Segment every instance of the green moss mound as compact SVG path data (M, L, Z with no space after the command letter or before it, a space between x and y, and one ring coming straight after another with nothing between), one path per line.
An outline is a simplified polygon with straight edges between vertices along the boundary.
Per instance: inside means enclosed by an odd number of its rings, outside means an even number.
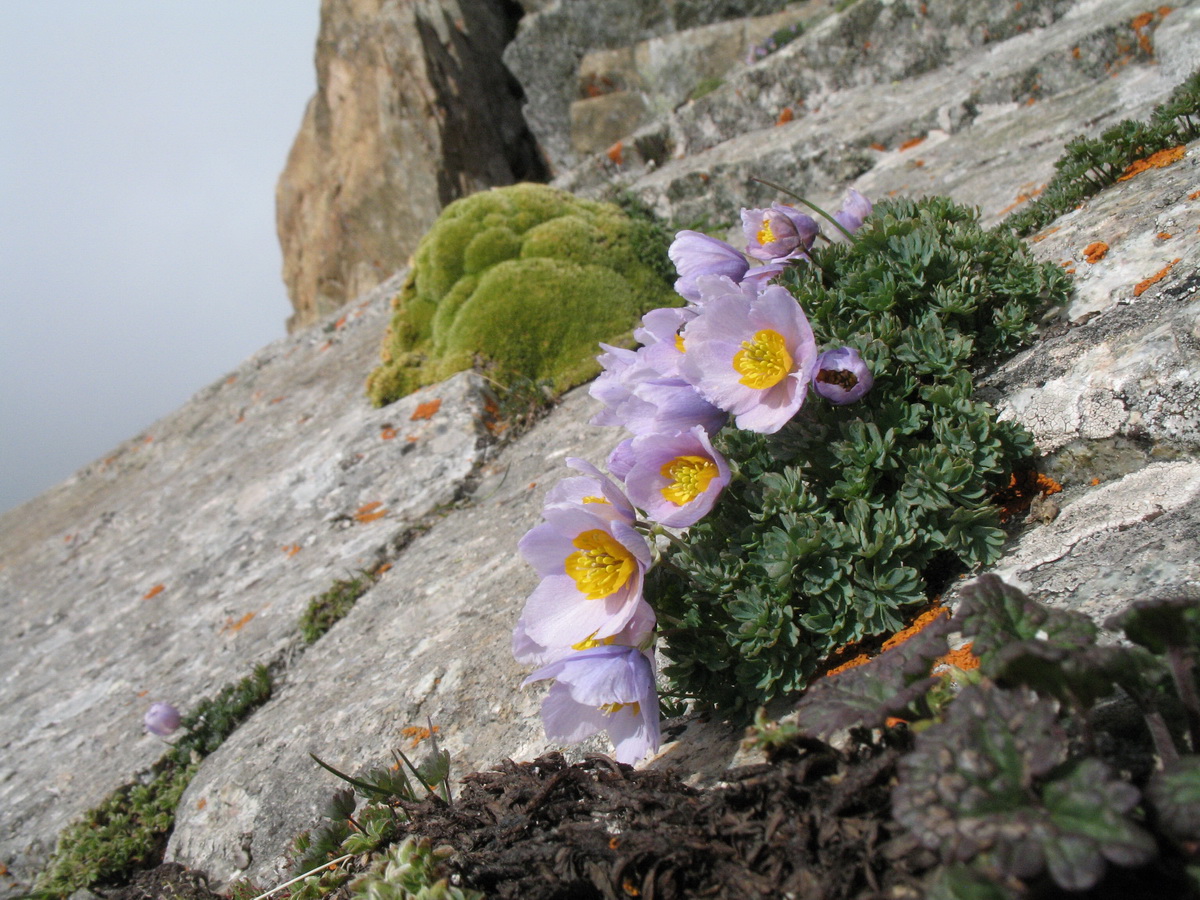
M366 391L378 407L460 371L479 366L502 388L518 380L545 384L558 393L597 375L596 342L626 342L638 318L651 309L681 302L673 290L665 230L643 216L631 216L615 205L579 199L542 184L518 184L475 194L449 205L418 247L408 282L394 302L395 310L381 351L382 363L369 377Z

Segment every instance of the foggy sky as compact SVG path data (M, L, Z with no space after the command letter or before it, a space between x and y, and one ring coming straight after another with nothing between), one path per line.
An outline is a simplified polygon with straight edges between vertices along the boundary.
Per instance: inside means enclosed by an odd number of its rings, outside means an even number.
M319 14L319 0L15 0L0 7L0 512L28 500L157 420L269 342L283 335L289 312L274 225L274 186L315 85L313 58Z

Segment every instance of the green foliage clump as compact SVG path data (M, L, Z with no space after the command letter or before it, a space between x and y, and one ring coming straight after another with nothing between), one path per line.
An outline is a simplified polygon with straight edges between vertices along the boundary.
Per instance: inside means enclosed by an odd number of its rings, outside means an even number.
M1141 877L1172 896L1193 896L1199 887L1195 845L1200 829L1200 717L1196 665L1200 642L1200 604L1193 600L1141 601L1105 624L1126 634L1127 645L1098 645L1098 627L1083 613L1048 608L989 574L966 588L956 615L863 666L818 683L800 703L792 736L827 739L834 729L849 728L862 742L891 715L909 720L915 741L888 735L900 751L891 812L919 843L936 852L943 866L932 873L929 896L941 898L1051 896L1050 886L1069 891L1101 890L1112 866L1155 868ZM971 639L980 664L972 683L956 694L939 693L930 663L948 650L947 634L954 629ZM1120 736L1100 731L1099 702L1125 694L1145 723L1139 735L1132 722L1119 723Z
M300 621L301 635L306 644L312 644L327 632L333 625L347 614L359 598L363 596L375 582L377 576L370 572L363 571L353 578L336 580L332 586L322 594L312 597Z
M642 314L653 308L679 303L671 289L665 242L647 243L647 224L611 204L582 200L544 185L520 184L474 194L448 206L417 248L410 278L398 298L381 354L383 362L368 378L367 392L376 405L384 405L421 387L478 365L501 387L518 378L547 382L560 393L597 373L595 342L624 340Z
M1131 164L1161 150L1175 147L1200 137L1200 69L1175 88L1166 102L1154 109L1147 123L1125 120L1103 132L1099 138L1077 137L1066 145L1063 156L1055 163L1056 172L1040 196L1005 219L1003 225L1020 235L1028 235L1044 227L1059 216L1075 208L1085 200L1118 180Z
M122 787L61 832L54 854L35 882L34 893L38 897L63 898L80 889L123 883L136 871L157 864L172 829L179 800L204 756L216 749L248 715L270 697L273 682L267 669L258 665L252 675L222 689L216 697L203 700L181 721L182 737L153 765L148 782Z
M448 847L432 848L429 841L409 837L401 844L392 848L382 861L381 865L352 886L352 896L364 900L483 900L484 894L477 891L450 886L443 862L454 852Z
M997 559L1004 537L992 496L1034 451L1028 434L1014 423L999 422L992 407L973 398L972 369L1029 341L1038 307L1067 300L1070 281L1057 266L1033 262L1017 237L979 228L977 213L942 198L880 203L853 241L812 251L812 265L791 269L789 288L807 314L820 347L855 347L876 377L874 387L854 406L838 407L812 400L778 433L767 436L726 426L713 443L737 472L711 513L690 529L648 576L647 598L659 614L669 663L666 673L684 694L735 713L805 687L821 662L838 646L902 629L907 610L923 602L952 568L983 566Z

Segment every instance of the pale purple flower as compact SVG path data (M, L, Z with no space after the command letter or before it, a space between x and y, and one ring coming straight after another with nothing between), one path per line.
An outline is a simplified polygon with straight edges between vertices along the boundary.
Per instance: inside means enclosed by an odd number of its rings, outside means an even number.
M849 189L840 212L833 213L833 218L839 222L846 230L852 234L858 230L872 211L873 206L870 200L854 189Z
M780 204L775 204L769 208L745 209L741 211L743 230L747 243L746 253L750 256L764 261L777 262L802 256L810 249L819 229L817 222L809 216L793 208Z
M512 635L512 650L514 658L523 665L543 666L577 652L600 646L618 644L643 648L653 646L656 617L652 607L644 600L640 600L631 619L621 631L614 635L605 638L589 637L571 646L546 647L539 644L529 637L524 613L519 620Z
M540 707L547 739L574 744L604 730L614 745L614 758L619 762L632 765L658 749L661 738L654 668L651 656L633 647L618 645L606 645L572 654L549 664L531 674L522 685L552 678L557 679Z
M757 293L761 293L769 284L775 278L789 267L789 262L774 262L752 267L742 279L741 285L752 289Z
M585 507L590 513L604 518L619 519L632 525L636 518L636 511L620 487L593 465L585 460L571 457L566 460L567 465L584 474L580 476L563 478L547 493L544 503L545 508L568 506Z
M598 358L605 371L589 386L589 393L606 407L593 417L592 424L624 427L634 434L686 430L698 423L711 432L721 429L727 415L706 401L678 371L680 336L672 330L669 342L664 340L634 352L601 344L605 351ZM651 325L657 329L661 323L652 320ZM655 366L666 369L665 373Z
M167 737L180 727L181 714L175 707L166 702L159 701L152 704L145 713L143 719L143 724L146 731L160 737Z
M642 509L650 520L669 527L686 527L700 520L711 510L719 494L729 483L730 471L724 458L714 450L707 434L701 427L697 426L687 432L638 436L631 440L628 451L635 462L624 477L627 491L633 503Z
M583 641L611 637L625 628L637 611L642 598L643 575L653 559L645 539L626 521L595 508L601 504L548 506L543 513L545 521L527 532L518 544L521 554L543 579L527 600L522 616L526 638L542 648L571 647Z
M698 299L695 282L696 277L707 275L724 275L736 282L741 280L749 265L743 254L727 243L699 232L688 230L678 232L668 251L668 255L674 264L680 277L675 283L676 293L693 302Z
M841 347L820 353L813 374L813 387L816 393L835 405L845 405L859 400L873 385L873 375L857 351L850 347Z
M764 433L775 433L793 417L802 404L816 364L817 352L813 332L800 306L785 288L773 284L752 301L730 295L712 300L683 331L686 353L680 369L706 400L735 415L738 428Z
M691 309L693 319L702 307L715 298L732 294L750 299L756 297L760 291L760 285L752 280L752 273L757 269L751 269L739 283L725 276L715 275L701 276L696 279L698 299Z

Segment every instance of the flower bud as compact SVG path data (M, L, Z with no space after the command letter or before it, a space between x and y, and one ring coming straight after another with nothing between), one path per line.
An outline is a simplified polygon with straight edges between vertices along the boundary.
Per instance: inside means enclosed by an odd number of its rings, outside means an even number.
M873 386L873 375L857 351L849 347L842 347L823 352L818 358L812 383L816 393L835 405L844 405L858 401Z
M143 722L146 731L160 737L166 737L175 731L181 723L181 715L175 707L168 703L160 701L152 704L144 715Z

